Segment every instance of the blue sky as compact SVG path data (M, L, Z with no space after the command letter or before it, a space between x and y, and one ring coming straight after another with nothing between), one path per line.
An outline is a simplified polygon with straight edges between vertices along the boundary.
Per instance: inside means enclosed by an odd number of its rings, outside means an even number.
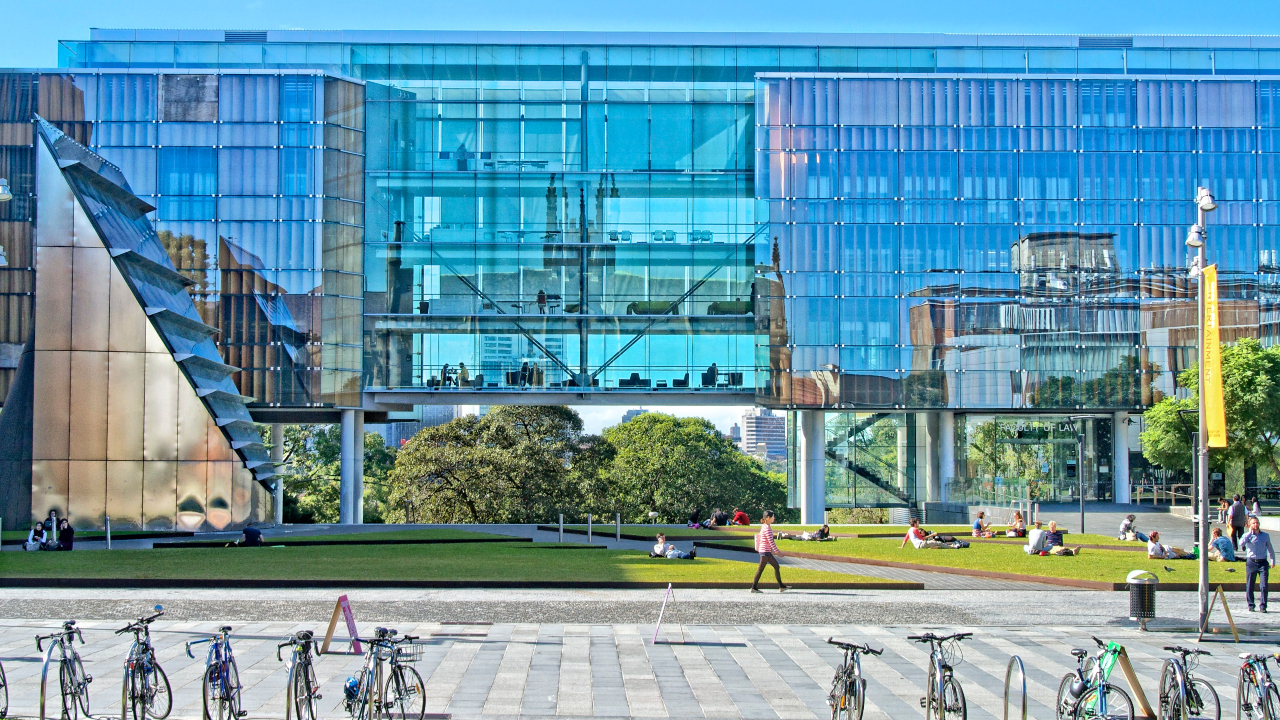
M1280 34L1280 4L1274 0L1225 0L1218 2L1179 0L1080 0L1073 2L903 0L873 3L844 0L695 0L611 0L481 0L352 2L348 0L221 0L217 2L50 0L41 3L4 0L0 5L0 67L54 67L57 39L85 39L90 27L284 29L448 29L549 30L914 32L1252 34Z

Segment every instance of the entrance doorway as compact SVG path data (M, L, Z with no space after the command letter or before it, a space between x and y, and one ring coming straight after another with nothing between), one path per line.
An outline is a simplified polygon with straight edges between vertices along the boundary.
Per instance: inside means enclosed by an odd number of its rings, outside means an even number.
M1063 502L1079 500L1082 487L1086 501L1111 501L1115 495L1111 464L1112 450L1112 418L1108 416L1076 421L1084 435L1084 464L1079 468L1079 444L1077 432L1068 416L1030 415L982 415L970 414L956 417L956 451L959 476L947 487L948 501L972 504L1005 504L1014 500L1029 500L1033 502Z

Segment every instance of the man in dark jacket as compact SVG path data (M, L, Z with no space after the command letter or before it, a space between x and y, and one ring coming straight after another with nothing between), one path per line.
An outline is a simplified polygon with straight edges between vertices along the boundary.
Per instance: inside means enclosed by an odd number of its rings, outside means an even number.
M1230 525L1231 540L1233 544L1239 547L1240 538L1244 535L1248 514L1247 509L1239 494L1233 496L1233 502L1228 511L1228 521Z

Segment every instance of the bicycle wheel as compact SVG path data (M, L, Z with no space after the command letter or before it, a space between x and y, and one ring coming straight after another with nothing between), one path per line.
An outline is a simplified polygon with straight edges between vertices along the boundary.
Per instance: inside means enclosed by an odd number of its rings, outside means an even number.
M223 665L215 663L207 667L204 675L202 691L203 699L203 716L205 720L229 720L230 710L226 690L226 683L223 674Z
M79 709L74 672L71 662L64 660L59 663L59 674L62 714L62 720L77 720Z
M864 700L864 691L865 681L859 677L851 675L843 678L838 678L829 699L832 710L832 720L861 720Z
M3 666L4 665L0 664L0 718L7 718L8 702L8 692L7 679L4 673Z
M147 714L147 685L146 674L141 666L141 660L131 661L132 665L128 670L126 679L125 698L127 714L131 720L146 720Z
M960 684L952 677L947 677L944 682L937 716L939 720L967 720L967 710L965 698Z
M1237 694L1237 707L1236 714L1237 720L1263 720L1263 705L1261 701L1261 694L1259 686L1255 682L1252 674L1247 667L1242 667L1238 675Z
M1077 679L1075 674L1069 673L1062 678L1057 695L1057 701L1055 706L1056 716L1056 720L1068 720L1072 717L1073 711L1073 703L1074 699L1070 694L1070 689Z
M85 672L83 662L77 653L72 659L72 668L78 702L81 711L85 717L91 717L89 693L87 687L92 678Z
M1274 685L1269 683L1266 687L1264 708L1266 720L1280 720L1280 693Z
M1127 694L1119 687L1109 684L1103 684L1100 689L1096 687L1086 690L1077 704L1074 716L1075 720L1133 720L1134 716L1132 702Z
M1202 679L1193 679L1188 686L1188 717L1197 720L1221 720L1221 711L1219 698L1214 687Z
M241 714L241 687L238 676L238 667L233 657L227 661L227 668L226 691L229 709L231 718L238 718Z
M164 671L153 659L146 667L147 682L146 715L156 720L164 720L169 714L172 708L172 699L170 683Z
M293 681L294 710L297 720L316 720L316 701L315 691L317 687L315 681L313 669L310 662L300 664L295 670Z
M383 690L383 702L384 717L397 720L421 720L425 714L425 696L422 678L414 668L406 665L393 666Z

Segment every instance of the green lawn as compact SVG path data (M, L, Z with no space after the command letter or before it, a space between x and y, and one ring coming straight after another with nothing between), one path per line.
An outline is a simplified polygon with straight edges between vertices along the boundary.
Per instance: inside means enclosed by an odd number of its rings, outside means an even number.
M474 544L366 546L317 546L294 548L179 549L161 550L79 550L69 553L3 553L0 557L0 577L120 578L175 579L183 578L376 581L381 580L455 580L531 582L565 581L590 582L680 582L735 583L751 582L756 564L709 558L685 561L648 558L644 552L595 549L582 545L558 544L494 543ZM877 583L885 580L860 576L789 568L786 573L788 583Z
M1085 549L1078 557L1032 556L1025 554L1020 545L993 543L973 543L968 549L917 550L909 544L901 549L899 539L859 538L820 543L796 541L778 541L779 548L784 551L869 559L1030 575L1109 582L1124 582L1129 571L1140 569L1152 571L1164 582L1196 582L1198 565L1190 561L1172 561L1148 560L1144 554L1126 551ZM1210 582L1244 582L1244 563L1210 563ZM751 548L751 541L726 539L725 543ZM1166 565L1175 569L1171 574L1163 569ZM1236 569L1234 573L1225 572L1229 568Z

